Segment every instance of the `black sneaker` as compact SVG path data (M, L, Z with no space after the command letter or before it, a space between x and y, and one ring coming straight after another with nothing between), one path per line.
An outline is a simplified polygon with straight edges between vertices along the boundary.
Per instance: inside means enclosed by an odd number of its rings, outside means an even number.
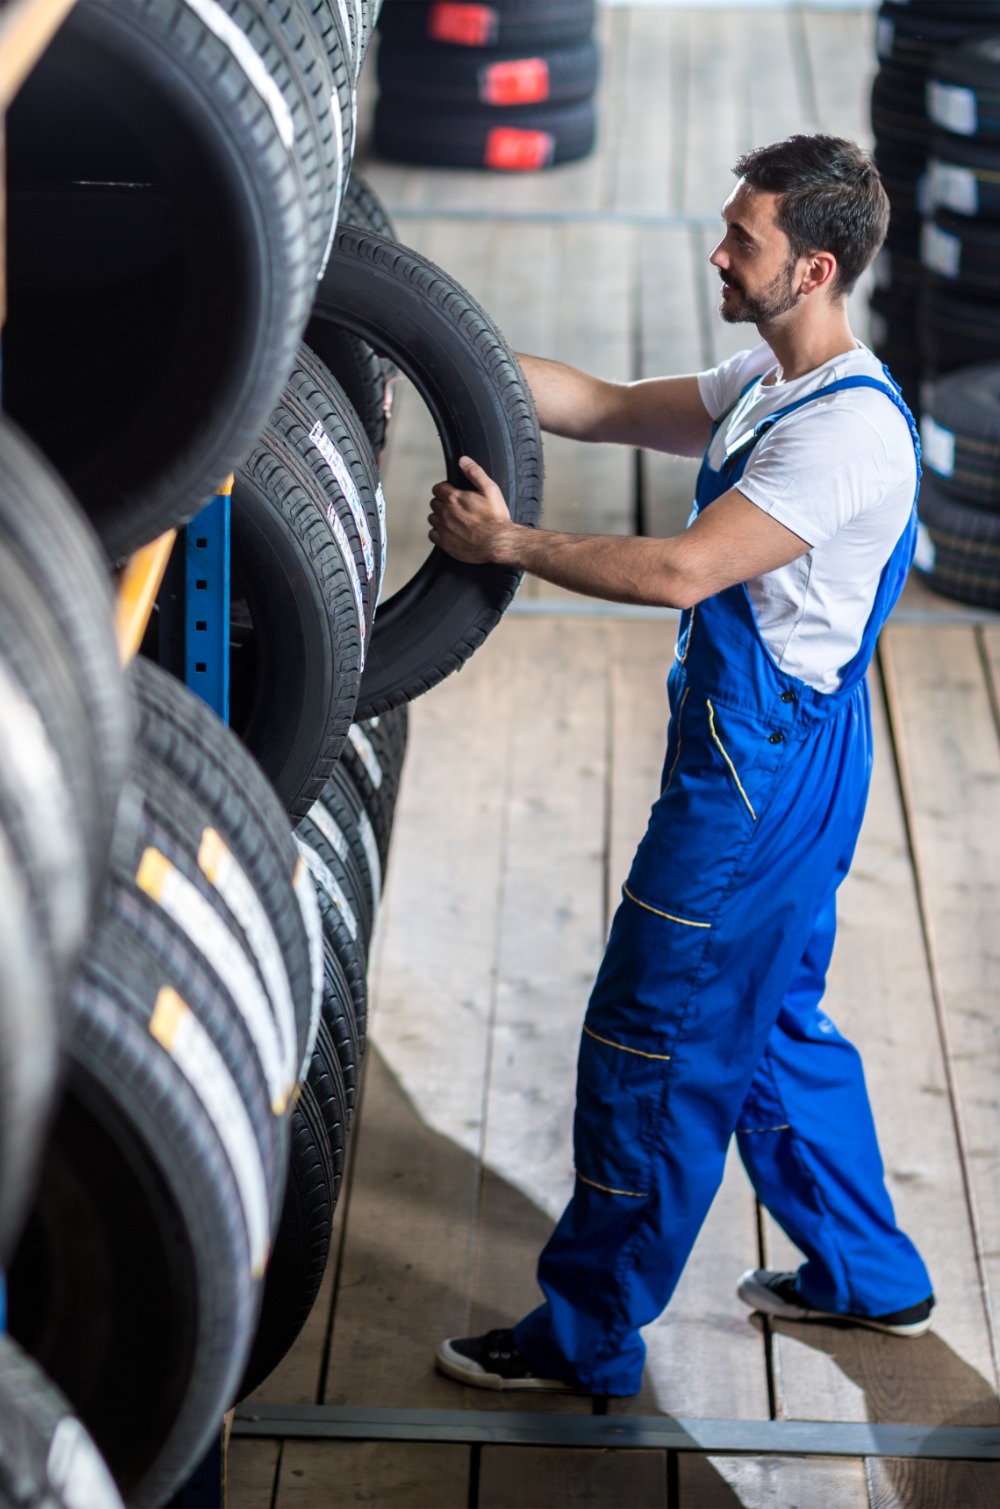
M795 1273L760 1269L745 1271L737 1287L737 1296L754 1310L773 1317L797 1321L839 1322L870 1328L900 1337L915 1337L924 1334L929 1328L935 1301L933 1294L917 1304L906 1309L875 1317L823 1311L810 1307L798 1292Z
M572 1386L554 1379L540 1377L515 1346L513 1329L496 1329L478 1337L449 1339L442 1342L436 1353L436 1364L439 1370L450 1377L471 1386L496 1390L540 1390L572 1392Z

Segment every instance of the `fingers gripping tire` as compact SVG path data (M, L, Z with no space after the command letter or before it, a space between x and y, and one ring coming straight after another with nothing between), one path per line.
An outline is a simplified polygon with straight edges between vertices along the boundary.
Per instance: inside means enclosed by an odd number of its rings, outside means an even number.
M541 442L530 393L511 351L486 314L461 287L431 263L405 247L352 227L341 227L314 305L313 319L328 319L360 336L393 361L411 379L430 410L442 442L448 478L459 483L458 458L466 453L478 461L500 486L515 522L534 525L540 513L542 484ZM379 607L359 697L358 718L387 710L435 685L470 656L502 616L518 585L521 573L500 566L463 566L435 548L411 580Z

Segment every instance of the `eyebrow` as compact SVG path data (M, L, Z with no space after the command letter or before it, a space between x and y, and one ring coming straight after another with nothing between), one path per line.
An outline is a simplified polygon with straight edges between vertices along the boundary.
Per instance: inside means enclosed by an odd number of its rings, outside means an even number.
M725 211L722 211L722 217L727 227L737 231L749 240L755 244L759 244L758 240L748 229L743 223L737 220L731 220L726 217Z

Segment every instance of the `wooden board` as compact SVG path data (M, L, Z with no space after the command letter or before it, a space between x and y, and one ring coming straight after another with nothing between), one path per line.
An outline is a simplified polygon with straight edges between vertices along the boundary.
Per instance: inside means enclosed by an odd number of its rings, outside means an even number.
M1000 1090L1000 1030L996 1010L1000 971L996 951L988 941L996 936L996 905L1000 887L1000 855L996 842L1000 812L1000 760L995 701L996 630L985 631L981 640L974 629L956 625L908 625L890 629L885 636L891 700L929 952L940 1009L964 1157L964 1168L980 1260L979 1276L987 1286L990 1313L997 1315L997 1254L1000 1250L1000 1161L994 1131L995 1108ZM991 1364L979 1368L996 1390L996 1337Z
M638 268L638 376L642 378L700 372L712 362L707 325L712 316L700 298L692 298L692 287L701 286L703 248L701 236L686 228L647 228L640 233ZM647 451L640 456L643 495L642 518L645 533L659 538L682 532L690 515L699 461Z
M231 1437L226 1447L225 1490L225 1503L228 1509L272 1509L275 1484L282 1448L280 1442Z
M684 110L686 103L686 20L676 12L656 10L622 10L616 18L615 52L604 59L605 75L618 73L614 116L604 124L604 148L611 161L611 204L616 211L669 213L680 207L684 161Z
M576 1509L583 1504L593 1509L667 1509L666 1453L658 1451L549 1449L487 1446L481 1451L478 1501L479 1509Z
M863 1330L775 1324L772 1346L777 1403L782 1417L940 1423L984 1423L998 1419L996 1393L970 1223L941 1050L887 722L876 679L874 705L876 762L868 814L852 871L841 891L838 941L826 1002L829 1013L862 1050L891 1193L901 1225L919 1241L941 1299L932 1333L916 1341L901 1342ZM793 1268L800 1259L790 1244L771 1227L770 1264ZM910 1485L947 1480L950 1469L910 1463L905 1470ZM900 638L909 639L914 630L892 631L884 655L896 665ZM908 702L915 693L909 668L894 679L906 683ZM889 1468L872 1467L880 1482L890 1482Z
M470 1499L471 1449L463 1446L341 1442L313 1443L293 1441L286 1444L280 1471L276 1509L346 1509L355 1505L373 1505L381 1509L466 1509Z

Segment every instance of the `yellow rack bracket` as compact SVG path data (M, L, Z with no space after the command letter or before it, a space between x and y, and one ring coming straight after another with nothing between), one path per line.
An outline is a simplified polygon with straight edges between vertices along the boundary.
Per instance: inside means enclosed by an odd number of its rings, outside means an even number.
M138 651L177 536L177 530L170 530L131 555L119 574L115 615L115 623L121 661L125 666Z

